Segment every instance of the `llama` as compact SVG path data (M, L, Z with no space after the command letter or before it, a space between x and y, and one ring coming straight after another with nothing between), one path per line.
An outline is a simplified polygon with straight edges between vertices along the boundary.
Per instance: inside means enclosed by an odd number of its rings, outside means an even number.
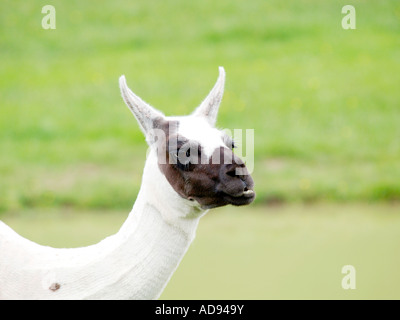
M209 209L230 204L239 206L251 203L255 197L253 181L245 165L232 151L233 141L221 131L214 127L224 88L225 70L220 66L218 80L206 98L190 116L169 117L147 104L127 87L125 77L121 76L119 81L123 99L136 118L150 146L144 169L141 187L136 201L127 219L117 233L94 245L78 248L53 248L39 245L24 238L0 221L0 299L158 299L193 240L200 219Z

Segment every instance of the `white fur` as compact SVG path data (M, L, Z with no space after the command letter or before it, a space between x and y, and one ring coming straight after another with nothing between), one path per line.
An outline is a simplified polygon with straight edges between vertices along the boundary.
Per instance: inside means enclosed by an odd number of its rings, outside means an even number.
M156 152L152 145L145 164L141 188L133 208L124 224L117 233L92 246L70 249L61 249L38 245L20 236L4 223L0 221L0 299L154 299L158 298L193 240L200 217L206 213L196 203L182 198L177 194L159 169ZM207 98L192 116L182 117L179 129L183 136L200 142L209 156L216 147L222 144L221 134L209 124L215 122L216 114L222 96L225 73L221 67L217 83ZM152 142L150 130L154 120L165 115L150 106L130 91L125 82L125 77L120 77L120 85L123 98L138 121L148 141Z
M198 142L202 147L206 157L209 159L212 154L217 148L221 147L226 147L223 141L221 131L215 128L210 126L209 122L205 118L201 118L190 116L184 117L170 117L167 119L174 120L179 120L178 134L190 140Z
M200 217L205 213L190 202L177 195L158 168L155 158L155 152L151 151L144 170L142 186L136 202L128 218L117 234L109 237L97 244L88 247L71 249L60 249L47 247L36 244L20 236L0 221L0 299L154 299L158 298L193 240ZM59 286L59 290L50 290Z

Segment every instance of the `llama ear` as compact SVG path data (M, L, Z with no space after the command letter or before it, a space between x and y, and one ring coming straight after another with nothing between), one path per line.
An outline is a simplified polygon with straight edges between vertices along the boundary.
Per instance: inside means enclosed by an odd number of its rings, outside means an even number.
M219 106L221 102L223 96L225 80L225 70L221 65L219 68L219 76L216 83L213 88L205 99L201 104L194 112L193 115L196 116L206 117L210 125L214 126L216 122Z
M145 102L139 97L132 92L127 86L125 77L123 74L119 79L119 83L122 97L126 104L134 115L138 122L142 130L145 134L147 139L151 134L152 130L155 126L155 122L161 121L159 120L166 118L161 112L155 109Z

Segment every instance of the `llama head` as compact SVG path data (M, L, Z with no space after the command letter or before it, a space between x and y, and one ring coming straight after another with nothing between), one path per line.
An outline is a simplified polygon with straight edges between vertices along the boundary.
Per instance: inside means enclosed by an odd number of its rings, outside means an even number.
M233 153L234 144L231 137L222 131L215 128L215 124L220 103L223 95L225 78L225 70L220 66L218 80L213 88L206 98L190 116L168 117L152 107L137 96L128 88L124 76L120 76L120 86L123 99L136 118L143 132L150 147L157 151L158 167L174 190L183 198L202 209L207 209L229 204L236 205L245 205L250 203L255 199L254 183L243 161Z

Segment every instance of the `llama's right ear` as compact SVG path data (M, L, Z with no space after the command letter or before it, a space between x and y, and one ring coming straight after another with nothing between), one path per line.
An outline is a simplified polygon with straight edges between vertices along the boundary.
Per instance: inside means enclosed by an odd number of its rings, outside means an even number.
M127 86L125 77L123 74L119 79L119 83L122 97L126 104L134 115L146 137L149 142L152 140L149 136L151 135L156 123L165 118L165 116L159 111L155 109L151 106L145 102L139 97L132 92Z
M194 116L198 116L206 118L210 125L214 126L216 122L218 111L223 96L225 81L225 72L224 68L220 66L219 69L219 76L212 90L201 104L193 113Z

